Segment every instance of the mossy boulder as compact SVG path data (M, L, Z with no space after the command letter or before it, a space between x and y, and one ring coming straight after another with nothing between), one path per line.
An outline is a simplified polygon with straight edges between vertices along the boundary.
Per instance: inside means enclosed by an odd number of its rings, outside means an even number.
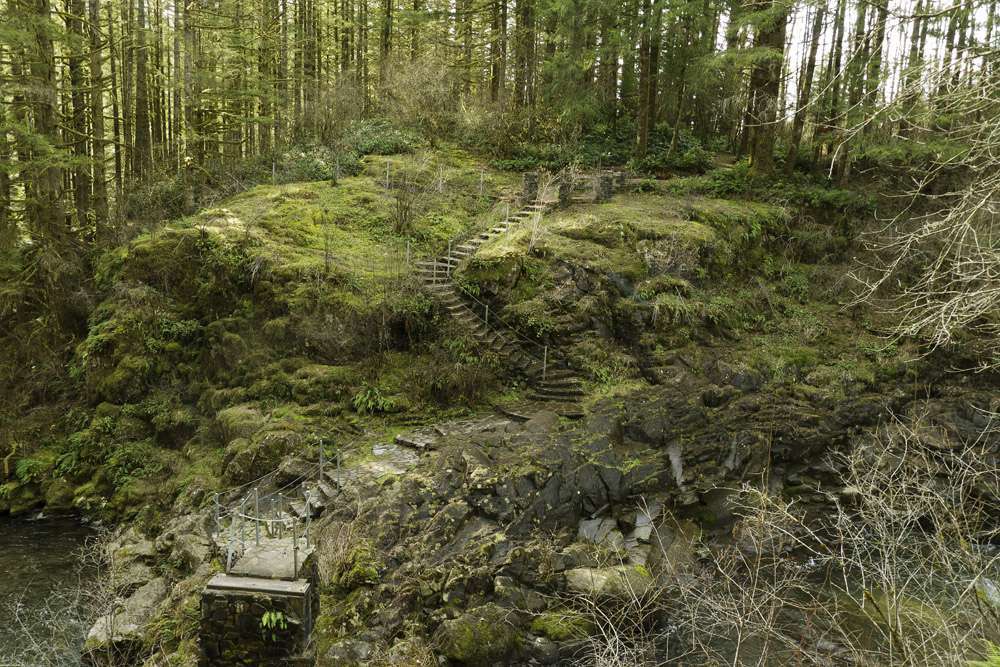
M440 651L448 658L469 665L489 665L509 659L519 646L519 634L512 622L511 613L494 604L488 604L468 611L457 618L444 621L438 629L435 638L435 642Z
M45 504L48 510L67 510L73 508L74 492L74 486L64 479L55 479L45 487Z
M300 432L276 426L258 432L249 438L235 438L227 444L224 457L227 477L234 482L245 482L276 468L285 456L301 448L303 438Z
M643 595L653 585L653 580L648 570L641 565L621 565L612 567L596 568L575 568L565 573L567 587L575 593L592 598L627 598Z
M594 629L592 621L578 611L566 608L547 611L538 615L532 620L530 628L533 633L547 637L554 641L578 640L587 637Z
M340 402L352 395L351 388L357 379L353 369L345 366L335 366L320 364L310 364L300 368L295 372L291 382L291 390L293 399L302 406L326 401L333 402Z
M330 574L332 584L346 590L353 590L362 586L377 584L380 577L380 571L383 566L378 552L370 542L364 540L351 548L344 558L333 564Z
M245 404L221 410L216 414L216 427L220 440L225 443L240 438L246 439L250 437L263 427L267 420L253 405Z

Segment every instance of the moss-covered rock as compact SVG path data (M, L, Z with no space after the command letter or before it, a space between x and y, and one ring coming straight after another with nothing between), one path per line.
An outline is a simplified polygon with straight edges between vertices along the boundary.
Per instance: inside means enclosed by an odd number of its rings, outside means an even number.
M444 655L453 660L470 665L488 665L501 662L512 655L519 645L519 634L512 622L512 618L509 612L492 603L468 611L457 618L444 621L438 629L435 638L435 644Z
M534 617L529 628L536 634L543 635L554 641L580 640L591 634L594 628L593 621L578 611L568 608L562 608L544 612Z

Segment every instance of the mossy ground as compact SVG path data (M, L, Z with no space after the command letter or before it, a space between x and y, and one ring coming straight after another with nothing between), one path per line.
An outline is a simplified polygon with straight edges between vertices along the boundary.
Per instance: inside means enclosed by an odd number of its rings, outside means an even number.
M0 494L0 509L23 511L51 497L51 504L115 516L140 514L151 525L174 498L199 498L202 491L258 476L286 454L312 450L319 435L344 443L362 431L392 432L394 423L412 423L468 409L499 389L495 365L484 364L463 330L450 324L418 288L408 261L444 252L450 238L491 222L500 214L496 199L515 190L519 177L490 170L459 149L443 148L432 155L416 153L365 158L359 175L337 180L256 186L196 214L152 230L104 254L96 263L95 280L102 294L69 367L77 397L19 420L9 434L13 450ZM417 190L415 213L406 225L396 214L401 182ZM386 163L392 188L385 188Z
M518 328L557 349L592 380L595 395L613 395L644 381L644 369L669 363L680 355L691 362L721 356L770 380L797 383L835 398L852 387L863 388L900 371L899 363L913 351L884 342L877 322L861 320L851 301L847 254L854 241L840 219L858 204L842 190L828 195L845 201L840 208L832 207L825 218L815 213L805 217L800 207L745 199L723 199L703 195L705 179L617 194L610 203L572 205L487 243L459 276L472 290L496 304L499 315ZM583 332L578 324L591 323Z

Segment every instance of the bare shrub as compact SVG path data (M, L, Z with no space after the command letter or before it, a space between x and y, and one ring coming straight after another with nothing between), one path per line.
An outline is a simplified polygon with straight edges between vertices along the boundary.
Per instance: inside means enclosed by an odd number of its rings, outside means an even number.
M959 51L953 64L926 63L918 76L909 77L904 91L846 133L842 151L851 139L864 133L870 125L895 117L907 119L908 127L899 144L920 151L907 175L913 184L901 198L900 211L866 239L874 258L854 274L860 286L858 299L871 303L895 319L894 335L925 339L932 349L960 342L970 344L984 367L995 367L1000 361L1000 235L1000 140L996 120L1000 102L1000 86L957 86L952 79L954 71L976 71L982 62L996 61L1000 53L989 48ZM914 101L923 99L927 90L938 90L933 102L922 114L915 113Z
M735 490L733 502L739 521L729 542L698 545L699 559L679 560L663 549L662 567L652 573L657 583L655 592L620 598L610 612L607 601L576 597L571 604L590 615L596 627L588 657L591 664L760 664L962 665L985 654L1000 638L1000 553L988 546L995 537L1000 508L1000 474L995 433L991 431L973 443L956 443L920 419L905 422L895 418L850 452L834 456L845 486L830 495L830 514L808 517L804 507L749 484Z

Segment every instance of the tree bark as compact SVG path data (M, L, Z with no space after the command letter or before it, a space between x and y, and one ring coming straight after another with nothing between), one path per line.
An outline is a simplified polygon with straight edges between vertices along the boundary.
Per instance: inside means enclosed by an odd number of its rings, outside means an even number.
M821 4L816 7L811 33L809 51L805 67L798 87L799 91L796 108L793 120L793 125L785 163L785 171L790 174L793 170L797 159L807 111L812 103L812 87L819 41L822 33L826 6Z
M88 214L90 208L91 186L88 143L86 88L84 74L85 48L87 41L84 36L83 23L85 9L83 0L67 0L65 20L69 41L68 70L72 112L69 123L70 142L75 161L72 171L73 197L76 225L81 230L89 225Z
M781 77L787 20L787 9L781 10L780 0L771 0L770 5L775 14L764 24L759 26L755 40L755 47L771 49L770 57L759 59L752 68L750 86L750 103L752 110L752 129L749 148L752 174L759 176L768 175L774 171L774 158L773 153L776 131L776 112L781 83Z
M93 141L93 206L98 239L100 239L109 219L106 173L106 143L104 114L103 44L100 31L100 0L89 0L88 14L89 22L91 109L91 125Z
M148 88L146 38L146 21L145 0L137 0L137 19L135 28L136 44L135 71L135 128L133 174L136 180L142 180L146 175L151 163L151 141L149 115L149 92Z

